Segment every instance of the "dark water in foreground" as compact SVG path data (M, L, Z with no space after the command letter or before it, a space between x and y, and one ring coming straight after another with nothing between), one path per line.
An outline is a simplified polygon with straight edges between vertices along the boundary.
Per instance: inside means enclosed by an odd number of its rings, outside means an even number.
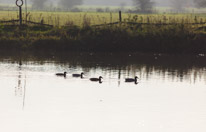
M58 132L66 132L70 131L75 132L134 132L138 131L143 132L206 132L206 61L205 55L187 56L164 55L158 54L102 54L84 53L80 54L70 53L71 54L51 55L46 55L38 54L34 55L22 54L21 55L15 54L10 55L2 54L0 58L0 131L9 132ZM125 77L134 77L136 74L140 79L138 84L124 82ZM97 77L101 75L104 79L102 84L88 81L90 77ZM71 74L85 72L85 79L73 78ZM62 77L56 77L54 73L68 71L68 75L66 78Z

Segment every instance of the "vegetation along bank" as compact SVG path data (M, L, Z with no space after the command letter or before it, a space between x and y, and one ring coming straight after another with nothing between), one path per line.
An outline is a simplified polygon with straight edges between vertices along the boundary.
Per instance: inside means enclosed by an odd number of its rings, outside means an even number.
M148 17L146 22L142 21L143 22L138 21L138 16L134 16L130 19L126 20L120 23L113 23L98 25L92 25L85 17L81 26L78 26L73 23L68 23L62 26L56 26L32 25L25 25L19 26L16 24L0 24L0 50L17 50L21 51L23 50L30 51L28 50L37 51L71 51L106 52L148 52L171 53L190 53L199 54L206 53L206 35L204 26L203 21L196 21L196 23L189 23L189 21L178 21L164 22L164 20L155 22L154 20L150 20Z

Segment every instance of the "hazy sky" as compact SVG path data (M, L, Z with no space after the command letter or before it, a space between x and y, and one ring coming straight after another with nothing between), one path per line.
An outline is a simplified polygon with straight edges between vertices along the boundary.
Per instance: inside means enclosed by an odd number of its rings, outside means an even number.
M118 6L122 3L125 3L129 6L133 5L132 4L132 0L83 0L85 5L98 5L111 6L109 5L116 6L114 5ZM170 6L171 4L171 0L153 0L156 4L156 6ZM0 0L0 3L15 3L16 0ZM51 0L50 1L56 2L59 0ZM192 0L185 0L188 1L194 1ZM32 0L27 0L28 2Z
M94 5L120 5L120 3L126 3L128 5L132 5L132 0L85 0L84 4L85 2L85 4ZM169 0L152 0L158 5L169 5L170 1L169 3Z

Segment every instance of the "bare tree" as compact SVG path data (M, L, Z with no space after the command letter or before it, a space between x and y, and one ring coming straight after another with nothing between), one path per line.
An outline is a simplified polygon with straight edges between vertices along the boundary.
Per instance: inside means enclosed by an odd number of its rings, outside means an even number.
M206 0L194 0L194 2L196 6L201 8L206 7Z
M43 9L45 5L45 3L48 1L46 0L31 0L32 4L32 8L35 9Z
M144 13L151 12L154 4L154 2L150 0L133 0L134 3L137 9L138 10L139 10Z
M70 9L75 6L83 4L83 0L60 0L59 2L59 6L60 6L64 9Z

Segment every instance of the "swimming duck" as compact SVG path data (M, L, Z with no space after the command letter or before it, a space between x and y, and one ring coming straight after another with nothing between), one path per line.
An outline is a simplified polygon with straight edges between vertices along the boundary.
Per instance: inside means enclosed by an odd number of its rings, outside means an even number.
M80 74L72 74L73 77L79 77L83 78L84 73L83 72Z
M135 78L127 78L126 77L125 82L133 82L137 83L137 79L139 79L136 75Z
M62 76L66 77L67 72L63 72L65 73L56 73L56 76Z
M98 78L90 78L90 81L95 81L98 82L96 81L102 82L103 77L101 76Z

